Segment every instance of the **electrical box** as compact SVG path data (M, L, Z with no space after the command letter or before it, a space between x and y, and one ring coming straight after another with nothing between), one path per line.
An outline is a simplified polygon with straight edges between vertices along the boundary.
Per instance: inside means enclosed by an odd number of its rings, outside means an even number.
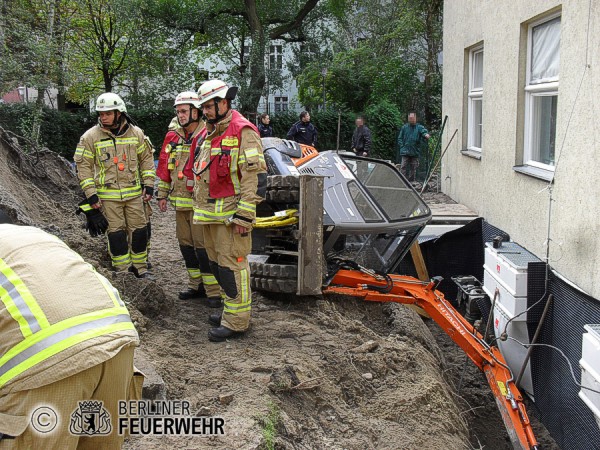
M585 331L582 338L582 357L580 361L581 373L581 385L588 388L596 391L600 391L600 324L589 324L584 326ZM592 391L582 388L578 395L593 412L600 428L600 393Z

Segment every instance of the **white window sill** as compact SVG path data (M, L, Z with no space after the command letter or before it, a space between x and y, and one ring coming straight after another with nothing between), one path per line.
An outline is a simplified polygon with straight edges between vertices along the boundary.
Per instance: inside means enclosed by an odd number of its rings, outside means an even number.
M554 171L544 169L529 165L520 165L512 167L514 171L548 182L552 182L554 175Z
M464 149L466 150L461 150L461 154L465 156L479 160L482 158L481 151L479 151L468 149Z

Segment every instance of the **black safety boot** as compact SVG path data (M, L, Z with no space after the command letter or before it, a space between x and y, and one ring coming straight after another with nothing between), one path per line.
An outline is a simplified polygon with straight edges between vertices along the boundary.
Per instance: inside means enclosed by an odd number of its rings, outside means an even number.
M207 306L211 308L219 308L222 306L222 302L221 298L217 297L209 297L206 302Z
M187 290L179 292L178 297L180 300L199 299L205 299L206 297L206 293L203 285L199 285L198 289L196 289L188 288Z
M241 336L244 332L237 332L230 329L224 326L218 326L220 327L210 329L208 333L208 339L213 342L222 342L228 339Z
M221 324L221 320L222 314L220 313L213 313L215 314L210 314L208 318L208 322L216 327L219 327Z

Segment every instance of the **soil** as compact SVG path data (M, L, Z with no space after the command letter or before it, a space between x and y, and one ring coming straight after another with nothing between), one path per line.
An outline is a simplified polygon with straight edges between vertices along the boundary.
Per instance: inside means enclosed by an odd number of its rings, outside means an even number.
M83 218L73 215L82 194L69 162L49 151L25 153L13 136L0 129L0 208L17 223L37 226L58 236L113 282L128 304L141 337L141 349L165 382L169 399L189 400L194 414L223 417L226 435L218 437L171 437L147 436L127 439L126 449L194 448L253 449L266 448L289 449L430 449L511 448L484 376L465 359L463 352L431 321L424 322L414 311L398 304L382 305L339 296L322 298L288 296L273 299L253 292L252 326L244 337L219 344L207 342L208 314L214 311L198 301L178 301L177 292L186 288L186 273L175 237L175 212L155 213L152 219L152 248L150 254L155 281L111 273L104 238L90 238L83 227ZM465 367L460 391L457 385Z

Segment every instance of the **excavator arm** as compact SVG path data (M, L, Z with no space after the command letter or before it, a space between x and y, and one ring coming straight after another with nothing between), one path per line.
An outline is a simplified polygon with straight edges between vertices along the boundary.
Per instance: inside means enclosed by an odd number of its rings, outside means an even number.
M434 279L428 283L409 276L379 274L354 264L354 269L339 269L335 273L324 290L324 294L341 294L376 302L393 302L418 306L426 311L431 317L463 350L473 362L486 376L513 445L515 449L538 449L537 441L535 437L520 393L514 382L514 377L497 347L488 345L481 334L459 313L453 307L436 288L441 279Z

